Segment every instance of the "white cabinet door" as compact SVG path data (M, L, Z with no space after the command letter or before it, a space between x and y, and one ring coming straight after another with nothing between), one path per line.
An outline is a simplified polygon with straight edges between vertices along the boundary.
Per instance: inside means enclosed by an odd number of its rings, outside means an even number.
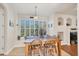
M3 53L4 51L4 17L1 13L0 15L0 53Z

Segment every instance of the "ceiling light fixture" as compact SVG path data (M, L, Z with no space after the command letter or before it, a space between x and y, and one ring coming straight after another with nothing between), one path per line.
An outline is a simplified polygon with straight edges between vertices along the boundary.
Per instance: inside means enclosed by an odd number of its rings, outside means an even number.
M34 19L38 19L37 12L37 6L35 6L35 14Z
M38 19L37 10L37 6L35 6L35 16L31 16L30 18L34 19Z

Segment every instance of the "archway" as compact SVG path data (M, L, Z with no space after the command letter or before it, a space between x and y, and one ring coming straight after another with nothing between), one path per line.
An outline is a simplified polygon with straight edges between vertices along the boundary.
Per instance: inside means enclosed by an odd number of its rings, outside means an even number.
M6 19L7 15L7 11L6 13L7 10L4 5L5 4L0 4L0 55L3 55L5 51L5 46L6 34L7 33L6 29L7 25L6 27L6 23L7 17Z

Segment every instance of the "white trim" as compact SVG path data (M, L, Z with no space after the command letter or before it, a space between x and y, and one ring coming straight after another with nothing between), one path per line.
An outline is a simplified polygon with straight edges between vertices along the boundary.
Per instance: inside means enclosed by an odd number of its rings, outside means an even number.
M15 47L14 45L13 47L9 49L5 54L4 52L4 55L8 55Z
M24 47L24 44L17 44L19 45L15 45L15 47Z
M17 44L15 45L11 48L5 53L4 54L4 55L8 55L14 48L19 47L24 47L24 44L22 43L18 44L17 46Z

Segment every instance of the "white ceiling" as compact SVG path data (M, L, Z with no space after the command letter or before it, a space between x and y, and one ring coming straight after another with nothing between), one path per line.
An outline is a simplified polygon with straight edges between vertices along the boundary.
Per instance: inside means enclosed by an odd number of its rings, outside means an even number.
M9 3L8 5L16 12L19 14L24 14L32 16L36 15L35 14L35 6L37 6L37 11L39 16L49 16L55 13L60 13L69 14L76 15L77 13L77 4L73 3Z

